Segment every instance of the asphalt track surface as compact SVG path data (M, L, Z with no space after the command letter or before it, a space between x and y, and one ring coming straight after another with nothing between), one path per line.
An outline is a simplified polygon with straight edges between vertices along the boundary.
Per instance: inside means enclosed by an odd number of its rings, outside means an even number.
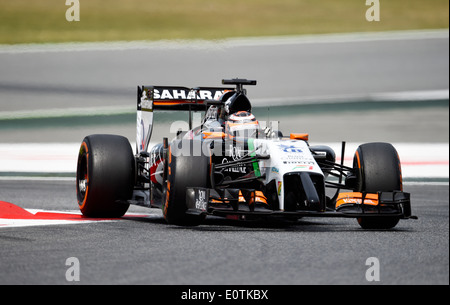
M412 193L412 210L419 220L402 220L395 229L387 231L363 231L354 219L304 218L295 223L240 222L218 218L209 218L199 227L181 227L166 224L159 210L131 207L129 211L152 215L148 218L99 223L12 228L0 228L0 284L96 284L231 285L362 284L449 284L449 225L448 184L440 185L407 184L405 190ZM74 181L0 181L0 193L2 200L11 201L23 207L40 209L71 210L76 208L74 189ZM80 263L80 282L67 282L65 275L68 268L65 264L68 257L77 257ZM368 268L365 261L370 257L377 257L380 263L380 282L367 282L365 275Z
M448 185L419 183L406 185L406 191L412 192L413 212L420 220L401 221L395 230L387 231L364 231L351 219L302 219L295 223L242 223L212 217L199 227L185 228L165 224L160 211L133 207L129 211L150 214L148 218L113 222L0 229L0 284L284 284L449 284L449 218ZM222 78L241 77L258 79L260 85L249 89L250 97L265 106L277 100L295 102L320 100L325 97L368 97L375 93L448 89L448 34L445 38L435 36L401 39L352 40L314 43L239 44L210 47L178 46L166 49L160 47L107 50L24 52L0 52L0 108L2 112L40 111L51 109L128 106L135 103L135 86L144 84L198 86L217 86ZM301 114L303 126L313 128L314 141L370 141L374 140L416 142L427 141L448 143L448 102L429 106L405 104L399 107L352 111L323 110ZM19 119L16 126L0 129L0 141L7 143L28 142L77 142L90 133L102 132L124 134L134 141L134 123L115 122L82 126L71 117L66 124L49 124L42 120L27 126ZM0 180L0 200L12 202L26 209L77 210L74 181ZM66 261L68 257L77 257L80 262L80 282L66 282ZM368 267L365 263L368 257L377 257L380 262L380 282L367 282L365 276ZM299 120L293 117L286 121L287 129L294 128ZM360 121L357 129L345 126L353 117ZM332 121L340 123L331 125L320 123Z

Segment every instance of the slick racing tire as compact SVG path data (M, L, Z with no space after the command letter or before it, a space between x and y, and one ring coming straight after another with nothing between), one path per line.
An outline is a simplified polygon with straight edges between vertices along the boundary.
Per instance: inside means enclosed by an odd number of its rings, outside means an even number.
M397 151L390 143L369 143L359 146L354 156L353 167L356 168L357 178L356 191L373 193L382 192L403 191L402 180L401 165ZM399 223L399 218L393 217L367 217L358 219L359 225L364 229L389 229L394 227Z
M123 202L131 198L134 186L135 161L132 149L129 142L125 137L113 135L91 135L84 138L79 151L77 167L76 184L77 196L79 207L83 215L90 217L120 217L124 215L129 208L129 204Z
M186 198L186 188L191 187L208 187L209 183L209 170L210 158L201 152L194 153L197 149L193 148L197 145L201 145L202 141L182 140L175 140L170 146L165 161L167 165L166 169L163 199L163 214L166 221L170 224L185 226L195 226L200 224L204 219L205 215L194 215L186 213L187 209Z

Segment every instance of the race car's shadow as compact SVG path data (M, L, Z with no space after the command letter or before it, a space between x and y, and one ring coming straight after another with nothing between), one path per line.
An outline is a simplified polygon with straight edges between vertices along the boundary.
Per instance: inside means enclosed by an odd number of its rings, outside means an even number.
M149 215L145 217L129 217L125 216L122 218L133 221L143 222L166 226L170 229L177 230L187 230L211 232L218 231L227 231L231 232L236 231L273 231L300 232L359 232L368 231L361 228L357 223L355 219L341 219L319 218L303 218L296 220L290 220L273 218L252 220L236 220L212 216L208 216L199 226L180 226L167 224L162 215ZM372 231L382 231L409 232L412 230L399 228L387 230L369 230Z
M398 226L391 229L364 229L359 226L356 219L346 218L302 218L297 220L275 219L270 218L261 220L233 220L217 217L209 217L199 226L190 228L201 231L241 231L245 230L252 231L268 231L305 232L363 232L367 231L376 232L415 232L411 228Z
M172 229L184 230L207 231L240 231L247 230L251 231L266 230L304 231L325 231L329 230L330 223L325 222L321 222L316 219L303 219L297 220L273 219L239 220L229 219L220 217L208 216L199 226L187 226L169 225L164 219L162 215L155 214L151 215L147 215L144 217L127 215L121 218L136 222L143 222L167 226Z
M175 229L186 229L198 231L223 231L256 231L275 231L298 232L312 232L347 231L362 231L358 224L344 219L339 222L338 220L305 218L297 220L273 219L247 220L235 220L218 217L208 217L198 226L184 227L174 226L170 226Z
M205 231L241 231L245 230L252 231L265 231L269 230L284 231L325 231L330 229L329 224L311 220L306 220L302 219L298 220L285 220L275 219L253 220L234 220L216 217L212 217L206 219L201 225L193 228L194 230Z

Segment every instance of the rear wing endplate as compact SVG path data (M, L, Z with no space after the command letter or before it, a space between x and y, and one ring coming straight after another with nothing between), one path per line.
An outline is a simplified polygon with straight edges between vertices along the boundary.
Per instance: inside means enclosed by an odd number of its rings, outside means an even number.
M137 86L137 124L136 149L138 154L143 151L148 151L150 141L152 132L153 122L153 110L172 111L189 111L189 116L190 120L189 124L191 127L191 111L206 111L208 106L208 101L214 100L218 100L224 93L235 90L235 88L213 87L203 87L191 88L172 86Z

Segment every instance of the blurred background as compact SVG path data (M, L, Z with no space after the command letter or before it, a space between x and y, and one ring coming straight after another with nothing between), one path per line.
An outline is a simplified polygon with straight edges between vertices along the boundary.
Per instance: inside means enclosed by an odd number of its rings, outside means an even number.
M448 28L448 14L449 2L444 0L398 0L380 1L380 22L366 22L366 11L372 6L366 5L366 0L343 0L339 1L327 0L318 1L310 0L248 0L244 1L232 0L168 0L162 1L130 0L126 1L114 0L103 1L99 0L79 0L80 8L80 22L66 22L65 15L66 10L73 6L64 4L76 1L46 0L36 1L24 0L0 0L0 15L1 24L0 33L0 44L96 41L164 40L177 39L219 39L233 37L246 37L357 32Z
M311 143L322 143L338 146L341 140L355 145L363 142L382 141L397 143L405 164L416 165L413 176L427 168L431 177L448 180L449 98L449 4L448 0L398 0L380 1L379 11L380 21L369 22L366 18L367 11L376 8L362 0L281 0L277 1L261 0L176 0L135 0L121 1L79 0L79 21L67 22L66 11L74 8L74 0L67 5L61 0L0 0L0 171L2 176L27 175L74 175L78 147L85 135L96 133L110 133L127 136L134 147L136 113L136 86L142 85L219 86L223 78L239 77L259 80L257 87L248 87L248 93L259 121L279 121L282 133L309 132ZM168 135L171 122L188 118L186 114L160 113L156 117L153 141L157 142ZM423 160L426 149L440 152L431 160ZM350 149L348 160L354 154Z

